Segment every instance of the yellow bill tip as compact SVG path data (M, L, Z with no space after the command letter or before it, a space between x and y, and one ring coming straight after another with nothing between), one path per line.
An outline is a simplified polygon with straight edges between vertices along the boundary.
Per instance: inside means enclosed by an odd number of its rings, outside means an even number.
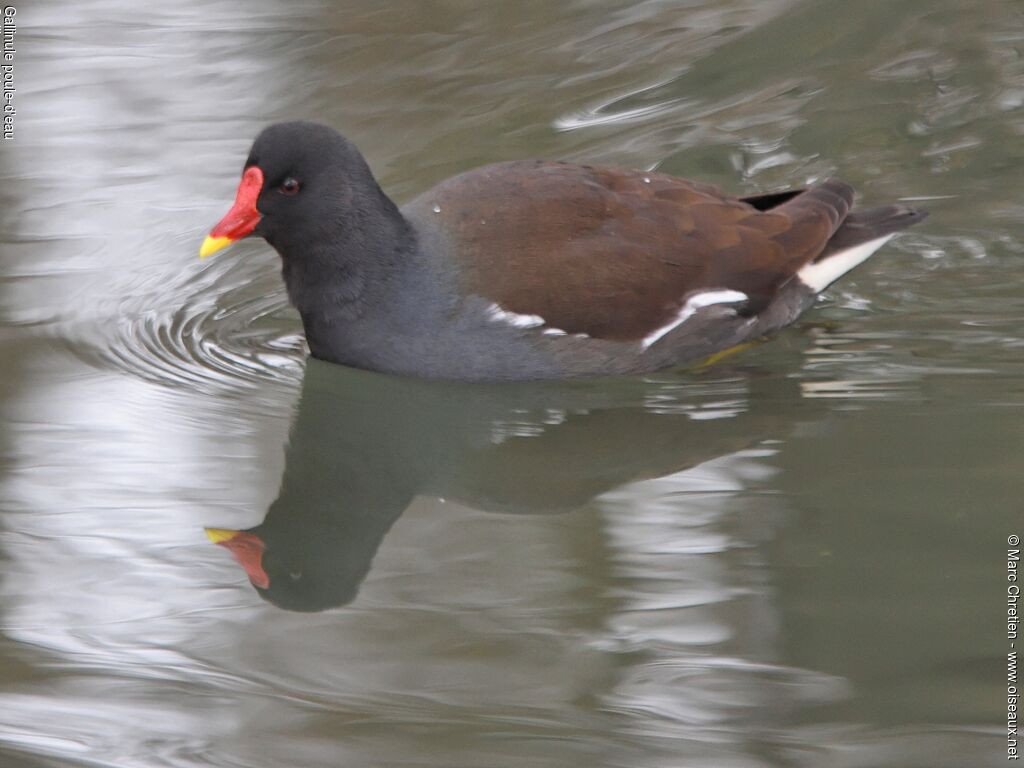
M230 540L238 534L238 531L226 529L212 528L204 528L205 532L210 541L217 544Z
M223 249L233 242L232 238L224 237L217 237L207 236L203 242L199 252L199 257L203 259L212 254Z

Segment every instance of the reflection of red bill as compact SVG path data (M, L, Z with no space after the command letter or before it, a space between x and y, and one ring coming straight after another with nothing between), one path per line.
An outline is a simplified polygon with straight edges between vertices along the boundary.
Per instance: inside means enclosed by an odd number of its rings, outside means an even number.
M253 232L260 219L256 204L263 186L264 178L261 170L255 166L251 166L244 172L236 194L235 202L229 211L211 231L202 244L200 251L200 258L205 258Z
M256 535L250 532L211 528L205 528L206 534L211 541L228 549L245 571L251 583L258 588L265 589L269 588L270 580L262 565L262 557L266 547L263 541Z

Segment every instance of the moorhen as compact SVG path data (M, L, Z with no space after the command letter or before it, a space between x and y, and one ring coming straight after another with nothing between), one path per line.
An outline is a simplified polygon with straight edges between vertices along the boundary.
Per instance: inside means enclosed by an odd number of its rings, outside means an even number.
M474 511L501 514L510 527L512 516L563 514L590 506L596 498L629 484L668 476L771 440L786 439L795 429L820 419L824 401L804 398L799 380L783 376L729 377L725 384L733 414L723 419L720 387L681 387L673 377L630 377L615 382L544 381L502 386L400 377L342 367L311 359L307 365L286 451L284 474L263 522L245 530L208 528L209 539L231 551L262 599L287 610L320 611L352 602L389 530L415 500L435 500L416 510L421 522L437 515L436 499L446 498L450 515L464 516L471 525ZM682 520L701 512L682 500L672 513Z
M645 372L700 359L772 333L794 321L835 280L865 260L897 232L922 220L927 213L898 204L852 212L853 188L835 179L798 189L742 198L729 196L711 187L664 174L541 160L502 162L462 173L439 184L400 208L383 192L357 147L332 128L311 122L289 122L269 126L257 137L246 161L234 205L203 242L202 258L251 233L263 237L281 255L288 295L301 317L312 356L358 368L412 376L486 381L534 379Z

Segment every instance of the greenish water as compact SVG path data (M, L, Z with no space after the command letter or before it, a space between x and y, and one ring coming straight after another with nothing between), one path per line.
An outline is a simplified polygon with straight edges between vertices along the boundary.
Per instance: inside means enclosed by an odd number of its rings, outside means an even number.
M1024 526L1024 10L1013 0L621 2L191 2L151 9L116 0L88 4L40 0L18 5L16 140L0 142L0 766L45 767L611 766L688 768L985 766L1006 764L1006 540ZM255 241L202 264L195 249L231 199L247 146L264 123L300 116L335 124L363 149L387 190L402 201L449 175L489 161L538 156L665 170L750 194L835 174L857 186L864 205L911 199L933 211L927 223L893 242L777 339L706 369L623 380L485 387L406 381L306 361L298 319L287 306L273 253ZM267 543L264 565L271 585L262 598L228 551L207 541L203 527L256 528Z

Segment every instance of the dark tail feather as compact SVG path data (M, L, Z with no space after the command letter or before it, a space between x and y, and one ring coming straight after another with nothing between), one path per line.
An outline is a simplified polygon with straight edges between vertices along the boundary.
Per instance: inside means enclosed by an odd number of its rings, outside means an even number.
M902 230L921 222L928 216L928 212L901 205L889 205L850 213L836 232L829 240L824 250L814 261L821 261L836 253Z
M854 191L852 187L837 179L828 179L807 189L802 193L777 206L777 211L790 213L794 221L799 221L808 216L813 217L824 214L830 222L834 234L840 229L844 221L848 220L853 201Z

